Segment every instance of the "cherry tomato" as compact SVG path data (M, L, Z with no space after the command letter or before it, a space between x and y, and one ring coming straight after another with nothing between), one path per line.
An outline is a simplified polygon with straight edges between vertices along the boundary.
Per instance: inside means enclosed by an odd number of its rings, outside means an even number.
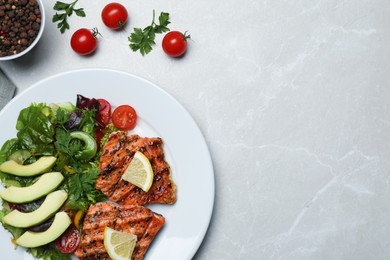
M80 233L78 229L72 224L71 224L65 232L57 239L56 239L54 243L57 249L61 252L67 254L74 252L77 248L80 242Z
M112 115L112 121L115 127L116 127L121 130L130 130L134 128L136 124L137 119L137 115L135 109L132 107L128 105L122 105L117 107L114 111Z
M190 38L190 35L186 35L186 33L182 34L181 32L177 31L171 31L166 34L163 39L162 43L162 47L163 49L166 54L172 57L177 57L181 56L186 52L187 48L187 39Z
M99 125L100 126L104 128L110 121L111 115L111 106L109 102L107 100L103 99L98 99L99 105L99 111L96 115L96 119Z
M125 7L122 5L118 3L113 2L108 4L103 8L101 16L102 18L103 23L108 27L112 29L122 29L127 21L128 17L128 13Z
M96 36L98 33L97 29L95 28L91 30L85 28L81 28L73 33L70 43L73 50L77 53L81 55L88 55L92 53L96 50L97 46L97 41Z
M100 128L99 127L96 131L95 136L96 134L96 140L98 152L100 149L101 145L101 141L104 136L104 133L102 129Z

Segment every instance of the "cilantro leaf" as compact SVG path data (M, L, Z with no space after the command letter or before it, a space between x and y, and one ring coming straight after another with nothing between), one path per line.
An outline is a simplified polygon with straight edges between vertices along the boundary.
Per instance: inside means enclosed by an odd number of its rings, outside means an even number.
M161 33L169 31L168 24L170 24L169 17L169 13L161 12L161 13L159 17L159 25L156 26L156 33Z
M155 24L155 12L153 9L153 16L151 25L148 26L143 29L139 28L135 28L128 38L129 43L130 42L129 46L134 52L139 51L143 56L149 53L152 49L152 47L155 43L155 38L156 34L159 34L171 30L167 27L170 22L169 19L169 13L161 12L159 18L159 24Z
M74 7L78 1L78 0L73 1L75 2L67 3L59 1L56 1L53 7L54 11L60 11L60 13L55 13L52 18L52 22L54 23L58 22L57 26L60 30L61 33L63 33L70 28L69 24L67 19L73 14L73 11L77 16L81 17L85 17L86 15L83 8L81 8L75 9Z
M95 187L96 180L100 173L97 167L98 166L94 166L86 169L76 169L76 174L69 174L67 181L66 188L68 192L69 196L67 206L73 209L84 210L88 208L89 204L93 204L100 201L104 200L105 196L100 190L96 190Z
M71 137L70 132L67 131L61 128L57 128L56 131L56 140L55 145L58 151L62 153L67 154L70 158L74 158L74 156L78 151L82 149L83 144L78 140Z
M63 10L65 10L69 5L69 4L59 1L57 1L54 5L53 9L58 11Z
M79 128L82 131L87 133L92 136L96 135L95 134L95 129L96 123L95 116L97 112L97 110L82 110L83 115Z
M75 12L77 16L81 17L85 17L86 15L83 9L84 8L79 8L81 9L74 9L74 13Z

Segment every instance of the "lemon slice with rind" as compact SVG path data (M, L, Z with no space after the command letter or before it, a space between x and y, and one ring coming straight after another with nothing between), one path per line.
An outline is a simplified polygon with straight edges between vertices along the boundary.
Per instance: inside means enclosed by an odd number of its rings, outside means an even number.
M104 234L104 246L111 259L116 260L127 260L131 259L132 254L134 250L135 245L137 241L137 236L133 234L117 231L109 227L105 227Z
M148 192L153 182L153 170L149 160L142 152L137 151L134 156L132 160L122 176L122 179L131 183L142 189L143 191Z

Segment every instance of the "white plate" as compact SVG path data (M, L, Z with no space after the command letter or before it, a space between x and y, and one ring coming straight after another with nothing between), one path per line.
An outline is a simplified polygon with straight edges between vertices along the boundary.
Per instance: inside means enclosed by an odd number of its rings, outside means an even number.
M212 213L214 201L214 176L212 162L207 145L201 132L191 116L173 97L155 85L141 78L122 72L103 69L85 69L59 74L39 82L14 98L0 113L1 130L0 141L0 146L7 140L16 136L15 126L18 115L21 109L28 106L33 102L51 102L76 101L76 95L80 94L87 97L104 98L111 102L114 107L123 104L131 104L137 111L139 118L137 126L132 132L145 136L160 136L164 141L164 149L168 163L170 164L172 177L177 186L177 202L173 205L157 205L149 206L152 210L161 214L166 218L166 223L153 242L146 254L145 259L192 259L203 239L208 227ZM10 240L11 235L1 227L0 232L1 259L34 259L21 248L15 250Z

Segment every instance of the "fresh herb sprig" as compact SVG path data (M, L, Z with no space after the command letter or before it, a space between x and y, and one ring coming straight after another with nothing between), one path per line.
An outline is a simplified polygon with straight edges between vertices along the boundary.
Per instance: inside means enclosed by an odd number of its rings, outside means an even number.
M63 11L59 13L56 12L53 16L52 21L54 23L58 22L57 28L58 27L59 28L61 33L63 33L68 29L70 28L69 24L67 19L73 14L73 11L77 16L81 17L85 17L86 15L83 8L79 8L75 9L74 7L78 1L78 0L73 1L75 2L68 3L57 1L55 3L53 9L57 11Z
M155 43L155 38L156 34L157 34L169 31L170 29L167 27L170 22L169 19L169 13L161 12L159 18L159 25L155 21L155 10L153 10L153 16L151 25L148 26L143 29L139 28L135 28L128 38L129 42L130 42L129 46L134 52L139 51L143 56L149 53L152 49L152 47Z
M76 209L86 211L90 204L94 204L107 199L105 195L101 191L96 189L95 186L96 181L100 173L97 163L91 163L90 167L86 168L81 167L75 168L76 174L67 174L66 183L64 189L68 191L69 197L67 203L67 207L72 209Z

